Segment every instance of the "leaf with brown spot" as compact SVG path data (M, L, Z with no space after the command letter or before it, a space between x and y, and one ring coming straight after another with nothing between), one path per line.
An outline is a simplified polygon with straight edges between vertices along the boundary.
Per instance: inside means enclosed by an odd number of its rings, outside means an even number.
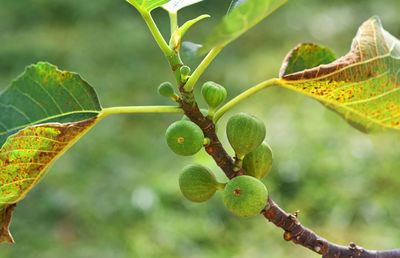
M34 185L44 176L50 165L89 129L95 124L102 109L94 89L77 74L58 70L54 65L42 62L35 65L29 66L24 73L15 80L11 84L5 91L0 94L0 154L0 242L14 242L8 230L13 209L16 203L21 200Z
M344 56L329 64L319 66L301 71L283 75L279 81L280 86L288 88L316 99L326 106L339 114L354 127L365 132L376 132L385 128L400 129L400 84L399 80L400 68L400 41L383 29L379 18L373 17L362 24L352 44L350 52Z
M92 87L77 74L72 72L58 70L56 66L43 62L27 67L24 73L14 80L8 88L0 94L0 146L3 145L7 138L20 130L33 125L54 122L64 123L69 122L77 122L98 116L102 109L95 91Z
M9 137L3 146L0 151L0 242L5 242L14 243L8 229L11 219L12 211L15 204L25 197L27 193L44 175L53 162L74 144L86 132L96 123L96 118L72 123L63 123L65 124L53 123L43 124L29 127L20 131L16 134Z
M280 71L280 77L293 73L316 67L323 64L329 64L337 59L334 53L329 49L325 47L322 47L312 43L302 43L289 52L284 61Z

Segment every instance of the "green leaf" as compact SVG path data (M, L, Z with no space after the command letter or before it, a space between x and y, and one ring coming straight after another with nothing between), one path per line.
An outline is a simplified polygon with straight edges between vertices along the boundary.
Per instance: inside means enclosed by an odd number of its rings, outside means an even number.
M317 45L312 43L302 43L292 50L286 57L281 68L280 77L293 73L316 67L322 64L327 64L332 62L337 59L334 53L330 49L323 47Z
M204 0L172 0L162 6L165 9L169 12L172 13L177 13L180 9L200 2Z
M240 5L250 0L232 0L232 1L228 9L227 13L229 13Z
M234 5L236 7L222 19L221 23L214 28L209 36L207 37L198 53L200 55L206 53L214 47L224 46L234 40L270 14L286 2L288 0L249 0L243 3L241 1L239 6Z
M177 28L173 34L172 35L169 43L169 47L174 50L179 51L179 49L181 44L181 40L182 38L191 27L198 22L203 19L211 17L208 15L202 15L194 19L188 21L184 23L181 27Z
M185 41L181 43L181 48L180 53L183 59L190 60L192 60L198 58L197 52L202 46L202 45L187 41Z
M0 94L0 147L4 143L7 137L28 126L44 123L55 122L63 123L68 122L75 122L95 117L100 113L101 107L94 89L77 74L69 72L64 72L60 71L54 66L48 63L41 62L36 65L29 66L24 73L15 80L5 91Z
M204 14L205 15L201 15L194 19L192 19L184 23L179 29L181 36L182 37L183 37L187 30L193 26L195 24L201 20L205 19L210 17L210 15Z
M0 242L14 243L8 228L11 220L12 211L16 203L26 196L27 193L45 174L52 163L68 149L88 130L96 123L97 118L93 118L83 121L63 124L55 123L42 124L28 127L9 137L3 146L0 151Z
M383 29L379 18L373 17L362 24L352 44L350 52L344 56L329 64L285 75L279 81L280 85L309 96L318 100L324 105L338 113L354 127L364 132L373 132L380 131L385 128L400 129L400 41Z
M89 129L96 123L101 107L94 89L75 73L59 71L55 66L47 63L40 63L27 67L26 71L14 81L5 91L0 94L0 148L0 242L14 242L8 230L11 219L11 213L16 203L23 198L30 189L43 177L49 166Z
M170 1L171 0L125 0L128 2L132 5L140 12L144 12L148 13L152 11L154 9L161 6L166 3Z

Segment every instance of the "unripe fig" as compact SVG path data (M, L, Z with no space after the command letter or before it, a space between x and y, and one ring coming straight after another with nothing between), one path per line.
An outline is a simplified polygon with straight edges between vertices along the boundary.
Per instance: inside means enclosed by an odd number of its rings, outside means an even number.
M204 83L202 87L201 92L210 109L214 110L217 107L226 99L227 93L225 88L215 82L209 81L205 83Z
M182 66L180 69L181 76L185 77L189 76L189 75L191 71L190 67L186 66Z
M253 177L244 175L233 178L226 186L223 193L223 201L228 210L234 214L241 217L250 217L259 214L264 207L266 206L268 198L268 192L264 184L259 180Z
M159 95L170 98L172 98L175 94L173 87L173 85L169 82L164 82L159 85L158 90Z
M265 141L254 150L247 154L243 160L242 166L248 176L249 175L259 179L262 179L270 170L272 166L273 158L272 151L269 145Z
M211 198L214 194L216 192L218 183L214 174L212 174L210 170L203 166L198 164L192 164L185 167L182 173L179 178L179 183L180 189L183 195L189 200L195 202L203 202Z
M264 123L262 121L255 117L245 113L239 113L234 115L229 119L226 127L226 131L228 139L238 158L243 158L247 154L251 152L261 144L265 137L266 131Z
M180 155L187 156L193 155L199 151L202 147L204 142L204 135L202 131L199 126L192 122L184 120L180 120L175 122L168 127L166 133L166 140L168 145L171 149L175 153Z

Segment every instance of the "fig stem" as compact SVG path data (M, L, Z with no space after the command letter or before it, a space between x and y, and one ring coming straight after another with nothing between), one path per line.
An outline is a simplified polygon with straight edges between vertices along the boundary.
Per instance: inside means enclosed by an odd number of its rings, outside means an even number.
M147 25L155 40L166 57L168 58L171 54L173 52L168 45L160 32L152 17L150 13L146 12L140 12L140 13Z
M243 163L244 155L239 155L237 153L234 159L235 160L234 164L235 168L234 166L234 171L237 172L241 169Z
M180 104L181 100L182 99L178 96L180 95L177 95L175 92L174 94L171 98L172 100Z
M172 36L178 27L178 20L177 13L175 12L168 12L169 14L170 24L170 28L171 38Z
M218 182L216 184L216 189L219 190L223 191L226 185L226 183Z
M110 115L117 114L122 114L143 113L183 113L183 111L180 107L176 106L123 106L119 107L115 107L105 108L100 112L99 118L102 118Z
M229 110L236 105L240 103L240 102L266 88L272 86L279 85L281 80L276 78L272 78L272 79L267 80L260 83L248 89L235 97L221 107L215 114L214 119L214 123L215 123Z
M225 46L219 46L221 47L216 47L212 49L202 61L196 69L192 74L189 79L183 87L184 91L187 92L191 92L193 89L195 84L208 66L211 62L218 54L223 48Z
M213 118L215 113L215 109L216 108L212 107L209 106L207 117L211 120L213 120Z

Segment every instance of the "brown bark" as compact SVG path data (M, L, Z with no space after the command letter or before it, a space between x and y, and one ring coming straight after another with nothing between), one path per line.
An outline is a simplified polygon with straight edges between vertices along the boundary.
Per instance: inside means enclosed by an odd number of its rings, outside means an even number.
M353 257L368 258L372 257L377 258L391 258L400 257L400 249L396 249L381 251L367 250L352 243L347 246L336 245L319 236L311 230L301 225L296 215L290 214L287 213L283 210L270 198L268 198L268 204L265 209L261 212L264 216L268 220L278 227L282 228L285 231L284 236L285 241L291 241L296 244L301 245L315 252L320 254L325 258Z
M389 258L400 258L400 249L396 249L381 251L367 250L352 243L348 246L342 246L332 243L325 239L319 236L311 230L301 225L297 217L297 214L293 215L287 213L282 209L268 196L268 204L261 213L267 219L275 225L284 230L284 239L305 247L319 254L324 258ZM202 129L205 136L210 139L210 144L205 147L208 154L212 156L216 163L225 173L228 178L231 179L244 173L243 168L236 172L234 170L235 166L233 160L225 150L219 140L215 130L215 125L213 121L202 115L195 100L193 92L185 92L182 84L179 88L182 96L181 105L186 116L187 116Z

